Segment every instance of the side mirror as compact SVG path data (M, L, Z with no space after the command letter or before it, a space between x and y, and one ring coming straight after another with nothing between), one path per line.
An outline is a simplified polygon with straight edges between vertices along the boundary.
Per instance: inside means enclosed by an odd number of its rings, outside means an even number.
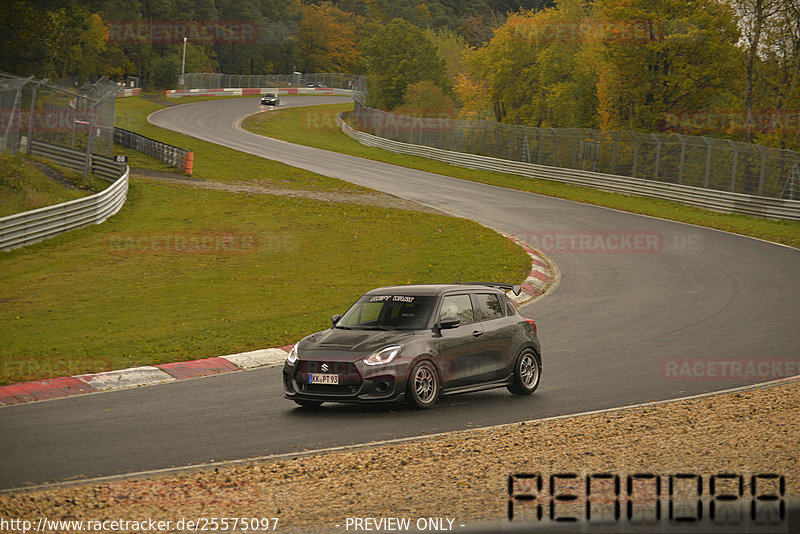
M332 325L335 326L342 316L340 314L336 314L331 317Z
M457 327L460 325L460 319L456 317L450 317L446 318L440 319L439 326L440 329L449 329Z

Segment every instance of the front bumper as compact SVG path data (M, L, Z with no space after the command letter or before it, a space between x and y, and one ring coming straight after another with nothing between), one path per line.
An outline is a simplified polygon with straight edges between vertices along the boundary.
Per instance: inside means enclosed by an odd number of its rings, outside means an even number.
M284 395L286 399L331 402L370 403L377 402L391 402L400 400L404 397L406 380L405 365L393 362L385 365L369 366L360 361L354 362L346 362L323 360L306 360L302 359L293 364L285 363L283 371L283 379ZM339 385L315 384L309 383L309 374L321 372L324 363L330 372L339 375Z

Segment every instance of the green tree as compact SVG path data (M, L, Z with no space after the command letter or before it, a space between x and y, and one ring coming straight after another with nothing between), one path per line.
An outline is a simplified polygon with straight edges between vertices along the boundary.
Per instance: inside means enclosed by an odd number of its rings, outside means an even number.
M557 7L537 12L528 11L511 15L505 24L497 30L490 42L470 54L471 79L462 79L459 88L463 91L462 100L475 102L476 78L486 84L496 121L542 127L588 127L596 124L596 47L592 46L587 7L579 0L562 0Z
M446 78L444 62L439 58L436 48L425 36L424 32L419 28L402 19L395 19L383 27L374 27L366 33L371 35L364 43L362 48L369 80L369 104L375 107L394 109L402 104L404 95L409 84L427 80L445 90L449 90L449 84Z
M734 89L737 79L738 52L736 46L740 36L730 7L714 0L698 0L692 3L681 0L634 0L624 3L613 0L596 0L600 26L607 29L602 41L599 69L598 96L601 127L612 129L637 129L647 131L657 130L665 114L689 110L706 110Z
M455 118L456 114L455 101L441 87L428 80L409 84L405 92L402 106L396 108L395 113L408 116L421 117Z
M176 51L171 51L165 54L155 57L151 63L151 78L153 87L163 89L177 87L181 64L181 58Z
M465 39L455 31L446 27L435 29L428 29L424 30L425 35L428 39L436 48L439 56L445 64L445 74L448 80L454 82L459 75L467 70L466 59L467 47Z

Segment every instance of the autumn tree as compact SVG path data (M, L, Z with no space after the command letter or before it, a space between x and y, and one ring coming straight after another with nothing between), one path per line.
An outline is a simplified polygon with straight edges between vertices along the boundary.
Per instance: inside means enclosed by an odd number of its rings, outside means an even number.
M714 0L698 0L692 3L681 0L633 0L623 3L613 0L596 0L598 21L604 32L600 57L598 89L600 125L608 129L638 129L648 131L657 130L665 114L683 111L708 109L726 98L735 87L739 34L731 8Z
M385 26L372 28L362 47L369 81L369 105L386 109L393 109L401 105L407 88L411 84L426 80L448 91L449 85L445 75L445 64L438 56L436 48L426 37L421 29L401 19L395 19Z
M357 47L358 29L364 23L361 17L345 12L328 2L306 5L302 7L302 17L299 23L297 34L293 37L299 62L298 66L302 72L337 72L356 73L362 71L362 59Z
M562 0L557 7L537 12L527 11L511 15L505 24L497 30L490 42L469 54L471 77L462 78L458 87L461 99L468 102L476 80L483 80L487 86L495 120L503 122L541 127L587 127L595 124L596 97L595 93L596 75L593 47L587 46L587 7L579 0Z

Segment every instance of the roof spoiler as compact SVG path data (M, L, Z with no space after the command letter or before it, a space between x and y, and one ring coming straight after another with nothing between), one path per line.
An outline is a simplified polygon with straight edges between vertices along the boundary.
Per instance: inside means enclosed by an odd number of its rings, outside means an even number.
M486 282L479 282L475 283L464 284L466 285L479 285L499 288L508 291L512 291L515 296L519 296L522 290L521 285L517 284L498 283Z

